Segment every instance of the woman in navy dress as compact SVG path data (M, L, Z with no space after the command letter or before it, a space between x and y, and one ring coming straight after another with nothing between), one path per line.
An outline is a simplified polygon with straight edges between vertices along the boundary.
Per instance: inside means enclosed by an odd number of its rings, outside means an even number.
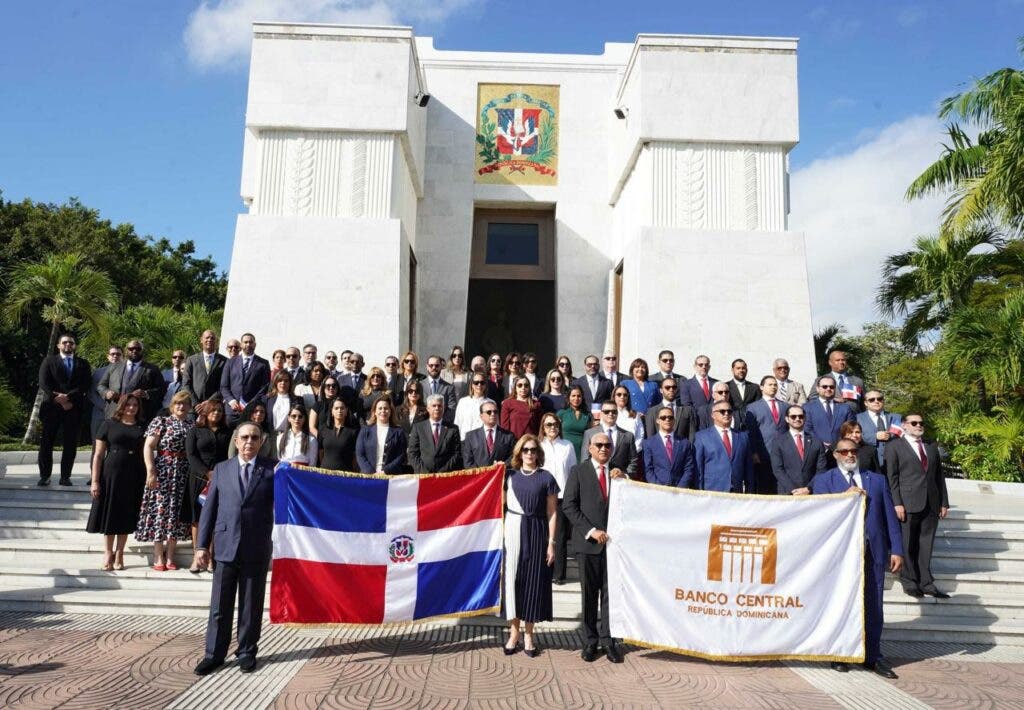
M525 622L523 643L526 655L532 658L539 654L533 638L534 622L552 620L552 567L555 557L558 485L553 475L543 468L544 454L540 441L535 435L526 434L517 442L510 461L511 471L507 478L505 529L504 605L510 628L510 637L503 650L507 656L519 651L520 621Z

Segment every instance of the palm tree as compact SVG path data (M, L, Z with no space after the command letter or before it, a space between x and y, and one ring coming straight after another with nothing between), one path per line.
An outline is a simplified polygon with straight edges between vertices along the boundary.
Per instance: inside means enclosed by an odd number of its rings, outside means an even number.
M951 193L944 213L944 226L947 231L960 231L989 219L1003 224L1019 235L1024 229L1024 72L1010 68L1003 68L975 81L972 88L943 100L938 117L950 121L947 127L948 140L938 160L928 167L907 189L906 199L914 199L934 192ZM961 127L960 122L980 126L977 139L973 141ZM1019 53L1024 57L1024 36L1018 40Z
M3 316L11 324L19 322L32 306L42 304L41 318L52 326L46 354L53 353L61 329L70 329L84 323L97 332L108 332L108 313L116 308L118 303L117 292L109 276L88 266L85 257L78 253L53 254L41 262L24 262L13 267L8 275L9 289L6 302L3 306ZM34 441L38 429L39 411L43 396L42 390L38 390L23 443Z
M952 316L943 331L942 345L936 350L937 361L945 371L951 372L964 363L970 363L985 391L998 400L1004 402L1024 402L1024 304L1024 291L1018 290L1009 296L999 308L972 306L961 308Z
M89 326L83 327L83 335L79 349L84 356L93 360L101 359L110 342L124 343L133 338L139 338L145 345L145 356L148 361L160 364L169 363L173 352L179 349L191 352L196 348L199 336L206 329L219 331L223 311L210 311L201 304L189 303L181 310L149 304L142 304L125 308L122 312L112 315L109 320L109 336L96 332Z
M828 360L829 353L834 350L843 350L847 355L847 362L850 372L862 372L860 366L865 358L864 349L847 335L845 327L838 323L831 323L814 332L813 337L816 364L818 373L824 373L830 371Z
M876 306L881 314L889 319L904 318L901 337L909 347L916 347L922 335L943 325L957 309L967 304L976 284L984 280L1024 274L1024 251L1017 242L1011 245L991 226L982 226L959 233L944 234L937 237L918 237L912 250L889 256L883 263L881 281L876 299Z

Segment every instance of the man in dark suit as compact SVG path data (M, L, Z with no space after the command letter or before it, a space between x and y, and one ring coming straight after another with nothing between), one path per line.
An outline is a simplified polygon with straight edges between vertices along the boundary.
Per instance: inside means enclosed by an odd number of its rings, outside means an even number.
M748 369L747 363L741 359L735 359L731 365L733 378L727 382L730 393L730 400L735 410L743 410L748 405L761 398L761 390L746 380Z
M779 384L774 376L767 375L761 378L759 389L761 396L756 400L742 407L748 419L754 424L749 431L754 437L755 453L754 458L755 474L759 494L774 494L777 488L777 484L771 468L769 446L778 434L786 430L785 412L789 405L776 398Z
M458 427L444 420L445 403L442 395L429 395L426 399L428 418L413 425L409 435L408 452L408 461L414 473L432 473L454 471L462 468L461 442Z
M696 480L693 447L689 440L675 433L675 418L673 405L669 404L651 408L656 416L656 426L644 441L642 449L644 479L649 483L686 488L695 488Z
M462 443L462 449L465 468L471 468L488 466L498 461L508 461L512 454L516 441L511 431L498 426L498 409L494 400L484 399L479 406L480 418L484 425L469 431Z
M183 369L186 358L184 350L175 350L172 354L172 367L165 370L161 373L164 379L166 387L163 399L161 404L162 408L166 408L170 406L171 400L175 394L183 389Z
M753 451L747 432L733 430L730 425L734 413L730 401L715 402L712 408L713 426L696 433L694 454L697 477L697 488L707 490L738 493L755 493L755 483L753 464Z
M399 392L402 388L399 372L399 364L398 357L394 355L388 355L385 359L383 368L385 373L386 384L386 388L392 395L392 401L397 407L401 404L404 397L404 391ZM402 397L396 397L399 393Z
M924 418L919 414L907 414L903 420L904 434L886 446L886 469L896 516L901 522L906 561L901 578L903 589L908 595L919 598L927 595L939 598L949 598L948 594L937 589L930 568L931 557L938 520L947 516L949 505L947 487L941 469L940 453L934 442L924 442Z
M892 440L895 436L888 430L893 426L902 428L902 415L885 410L885 399L883 394L875 389L865 393L864 399L866 410L856 415L856 422L861 425L863 440L867 443L876 447L876 454L882 468L881 473L886 473L884 459L886 443Z
M120 345L111 345L107 351L107 364L93 370L89 390L89 400L91 407L91 423L90 427L91 439L96 440L99 426L105 418L105 403L98 391L98 387L109 368L122 360L124 351Z
M438 394L443 397L445 404L445 411L453 418L457 402L455 390L453 385L441 379L442 359L437 355L430 355L427 360L427 377L422 382L424 397L433 394Z
M701 407L711 404L713 400L712 391L717 380L709 376L710 360L707 355L698 355L694 362L694 377L680 382L680 399L681 403L690 405L695 411L699 411Z
M839 439L839 430L844 422L854 420L855 416L850 406L835 399L836 389L835 381L831 375L823 375L817 382L817 397L809 400L803 407L807 418L806 427L807 431L824 442L827 448Z
M622 663L622 655L610 633L609 620L606 545L609 539L607 532L608 502L610 479L624 475L609 466L612 445L606 433L599 432L590 438L587 459L571 469L567 479L562 505L563 512L572 525L573 542L580 568L584 633L586 642L580 654L585 662L596 660L599 642L603 647L610 662Z
M730 391L727 382L715 382L712 389L712 403L696 407L697 427L698 431L712 427L714 423L712 415L712 409L717 402L724 401L728 402L731 408ZM753 416L748 412L733 409L733 415L730 422L730 429L737 431L749 431L757 427Z
M225 412L229 426L234 426L238 421L242 412L249 403L266 392L270 379L270 366L267 360L255 354L256 340L252 333L245 333L241 339L241 353L231 359L226 363L221 383L221 394L226 406Z
M305 383L307 380L307 372L300 366L301 354L297 347L292 346L286 349L285 354L285 365L284 369L291 377L293 390L296 385Z
M829 353L828 360L830 371L821 376L815 384L815 389L822 378L828 376L832 378L836 385L835 397L837 401L847 403L855 415L865 409L863 398L865 390L865 385L863 380L849 372L847 354L840 350L834 350Z
M185 362L183 370L183 387L189 394L195 407L220 392L222 376L227 359L217 352L218 341L215 333L211 330L205 330L201 337L201 351L189 357Z
M673 371L675 360L673 351L669 350L662 350L658 356L658 371L649 376L650 381L659 382L667 378L674 379L681 390L682 383L687 380L686 376ZM679 391L677 388L676 397L676 401L679 402Z
M144 427L149 423L161 408L166 384L162 374L156 366L143 360L144 350L143 344L137 339L128 342L125 348L125 360L111 366L97 388L98 392L105 402L105 418L110 418L116 409L120 394L131 393L140 399L143 407L137 418Z
M825 469L827 462L825 447L821 441L804 431L805 419L804 408L800 405L791 405L785 414L788 430L777 435L769 446L769 453L772 470L776 483L776 492L781 495L804 495L810 493L809 484L814 476Z
M64 334L58 340L58 353L45 357L41 364L39 372L39 389L44 393L39 412L42 428L38 457L39 480L38 485L46 487L52 474L53 460L53 448L57 438L58 430L62 431L62 451L60 469L60 485L71 485L70 477L75 459L80 429L86 407L88 390L91 382L91 369L87 361L74 355L78 344L72 335Z
M602 362L601 375L611 383L613 389L631 376L617 369L619 364L618 357L616 353L607 350L602 357Z
M584 461L588 458L590 450L589 441L599 433L604 433L612 443L612 451L609 461L613 471L620 471L631 478L636 474L638 457L634 433L617 426L618 409L614 401L609 399L601 403L599 427L593 427L585 431L580 452Z
M876 472L860 471L857 466L857 445L851 439L843 439L837 442L834 454L838 467L814 476L810 488L814 494L843 493L853 486L862 489L868 498L864 523L865 541L864 579L865 631L865 656L864 667L886 678L893 679L898 677L882 657L880 642L883 623L883 586L886 568L896 574L903 567L901 534L887 483L884 476ZM846 663L833 662L832 667L841 673L849 670Z
M339 385L339 395L350 409L357 407L359 402L359 394L367 381L367 375L363 373L364 359L360 353L349 353L348 362L350 369L342 373L337 377ZM386 388L391 392L392 381L386 378ZM397 378L395 382L397 387Z
M214 574L204 657L194 669L195 675L207 675L224 663L231 637L235 597L238 596L238 655L240 671L247 673L255 669L263 612L267 573L272 554L272 541L274 498L274 461L257 456L264 435L258 426L247 422L240 425L234 433L238 456L216 465L199 523L196 556L196 563L201 569L209 564L209 549L212 542L217 563Z
M662 398L660 403L650 406L645 414L645 432L653 432L659 429L657 424L658 408L665 406L670 407L673 411L675 435L688 440L692 443L697 430L697 420L691 406L678 404L678 382L675 378L667 377L660 380L659 389Z
M611 398L614 387L599 371L599 361L596 355L587 355L584 364L586 372L576 380L574 384L580 386L583 392L586 409L591 410L597 405Z

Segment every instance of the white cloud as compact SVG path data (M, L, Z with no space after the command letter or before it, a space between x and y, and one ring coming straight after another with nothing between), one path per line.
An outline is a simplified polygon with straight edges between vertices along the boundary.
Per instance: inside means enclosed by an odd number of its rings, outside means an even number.
M243 66L249 57L253 21L315 22L341 24L379 24L390 25L417 22L438 23L468 4L468 0L320 0L202 0L187 22L183 38L190 62L202 69Z
M908 203L903 197L908 184L938 157L943 139L942 126L931 116L914 116L888 126L846 152L817 160L792 174L790 229L805 232L814 329L835 321L844 324L853 332L859 332L862 323L880 319L873 305L883 261L887 256L908 249L918 235L936 233L945 198L935 195Z

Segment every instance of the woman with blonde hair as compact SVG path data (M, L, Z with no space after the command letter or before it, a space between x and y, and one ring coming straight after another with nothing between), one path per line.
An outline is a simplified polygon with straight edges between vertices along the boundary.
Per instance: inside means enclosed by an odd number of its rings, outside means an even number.
M555 558L555 542L557 530L557 499L559 487L552 474L543 468L545 459L544 451L538 437L528 434L521 437L513 449L507 483L505 524L504 593L504 606L510 629L510 637L503 650L507 656L519 651L520 622L525 622L523 645L526 655L532 658L539 654L532 635L535 622L552 620L552 568Z
M378 367L372 367L359 394L359 404L361 415L365 415L368 420L372 420L372 413L375 403L382 397L388 397L393 400L394 393L390 393L387 389L387 379L383 370ZM399 376L396 381L400 384L403 380Z

